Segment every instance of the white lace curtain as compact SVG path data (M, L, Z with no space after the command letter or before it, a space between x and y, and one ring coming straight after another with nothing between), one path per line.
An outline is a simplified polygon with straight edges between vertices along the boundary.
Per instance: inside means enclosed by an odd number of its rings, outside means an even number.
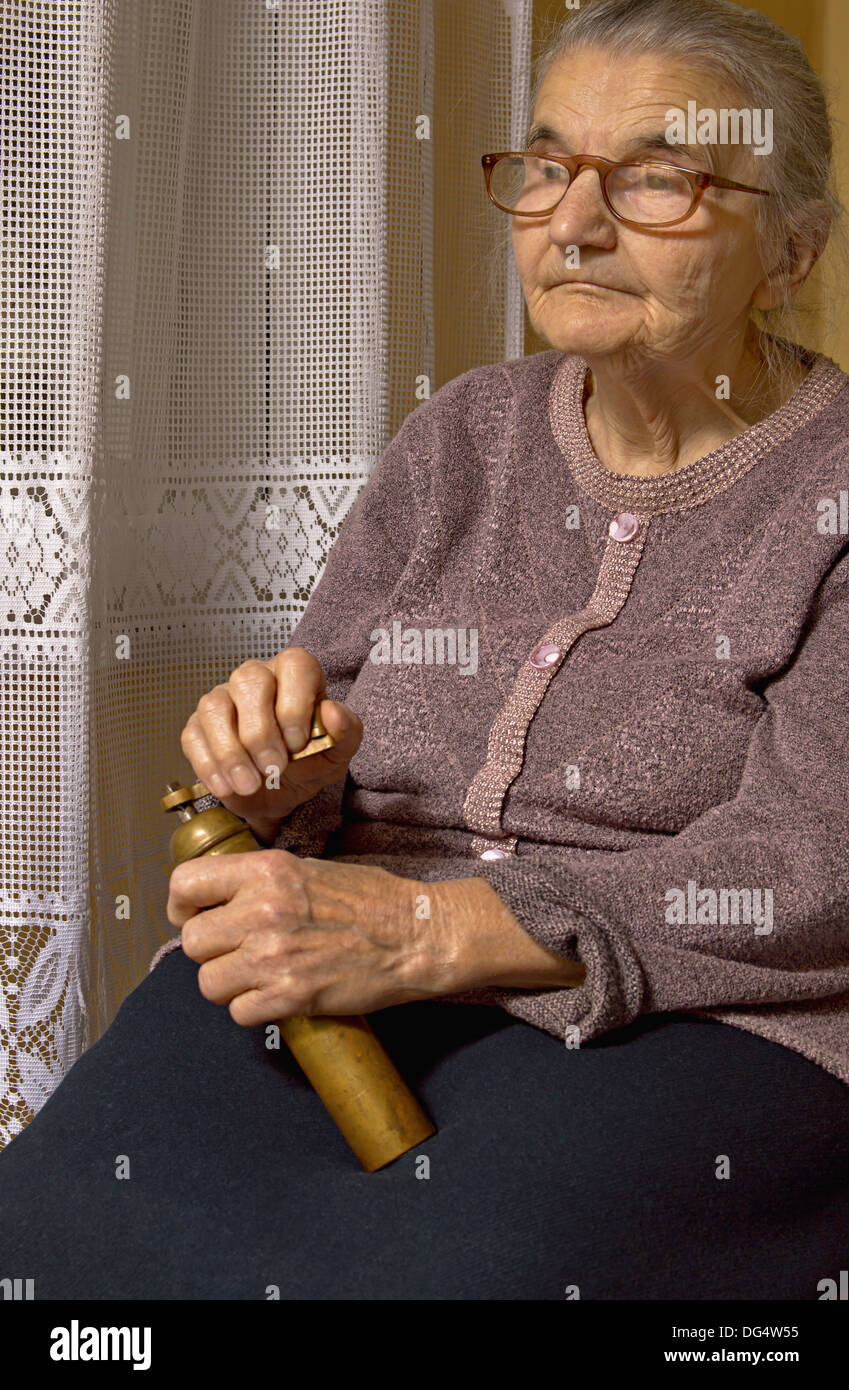
M2 555L2 900L0 904L0 1147L32 1118L83 1050L99 1037L171 928L165 916L171 819L158 806L167 781L190 774L178 736L198 698L249 656L268 658L287 643L347 511L381 453L419 399L467 368L523 353L523 303L515 268L504 252L501 215L486 201L479 154L517 145L529 112L532 0L7 0L0 10L2 205L0 548Z

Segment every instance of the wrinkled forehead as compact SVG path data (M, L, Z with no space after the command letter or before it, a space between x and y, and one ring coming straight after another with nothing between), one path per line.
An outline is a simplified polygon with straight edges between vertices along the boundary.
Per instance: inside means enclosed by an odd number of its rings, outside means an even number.
M746 146L682 138L682 121L673 119L708 110L739 109L745 105L745 96L708 65L683 62L680 56L664 52L648 54L620 53L605 49L585 48L566 55L553 64L542 81L526 135L525 148L533 142L567 153L589 152L612 158L666 158L733 177L750 173L758 166ZM691 120L687 135L692 136L700 122Z

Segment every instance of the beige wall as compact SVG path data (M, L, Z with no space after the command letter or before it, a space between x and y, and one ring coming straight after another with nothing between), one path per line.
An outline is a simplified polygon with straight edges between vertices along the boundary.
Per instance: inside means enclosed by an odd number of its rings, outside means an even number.
M790 32L801 38L812 66L826 82L835 126L836 165L838 192L849 210L849 0L747 0L746 8L756 9L774 19ZM841 365L845 371L849 371L849 313L842 313L832 332L815 317L807 338L811 346L825 352ZM561 0L534 0L535 48L543 28L552 21L568 17L570 10ZM819 268L815 268L803 290L800 302L806 305L817 305L819 293ZM526 352L534 352L546 347L529 326L526 313Z

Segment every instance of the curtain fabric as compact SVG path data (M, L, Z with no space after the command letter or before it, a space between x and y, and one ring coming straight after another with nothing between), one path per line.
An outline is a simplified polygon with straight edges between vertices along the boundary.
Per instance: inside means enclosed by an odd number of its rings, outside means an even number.
M3 244L0 308L0 553L2 557L2 874L0 906L0 1147L28 1123L82 1052L100 1036L172 927L165 916L172 820L159 806L168 780L192 776L178 738L199 697L251 656L267 659L286 645L350 506L391 438L420 399L463 370L524 353L524 308L518 277L505 248L502 215L486 200L479 155L519 145L529 113L532 0L1 0L0 34Z

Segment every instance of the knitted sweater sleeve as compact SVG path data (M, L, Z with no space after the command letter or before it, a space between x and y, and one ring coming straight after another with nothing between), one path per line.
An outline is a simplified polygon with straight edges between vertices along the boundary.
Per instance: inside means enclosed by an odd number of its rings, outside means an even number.
M385 450L367 482L352 505L327 558L326 564L286 647L300 646L317 656L325 673L327 697L343 704L360 669L368 659L373 629L385 625L387 613L392 610L394 593L417 542L418 522L410 482L411 462L427 452L431 416L436 402L436 395L413 409ZM280 826L273 846L303 856L319 857L325 852L328 838L339 826L347 777L320 789L316 795L296 809Z
M731 800L711 807L678 833L655 846L620 852L577 850L568 865L543 853L482 862L475 871L497 892L529 934L555 953L585 962L588 974L581 988L534 991L485 987L449 997L459 1002L495 1003L560 1037L590 1038L630 1023L638 1014L827 1000L849 991L849 554L845 545L818 587L793 658L762 691L767 705L757 724L737 793Z

